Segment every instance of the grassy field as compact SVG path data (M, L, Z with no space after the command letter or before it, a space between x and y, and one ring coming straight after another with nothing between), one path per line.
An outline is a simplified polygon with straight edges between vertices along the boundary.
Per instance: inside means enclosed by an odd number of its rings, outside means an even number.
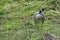
M60 36L60 0L1 0L0 3L0 40L30 40L28 39L33 40L39 40L39 37L41 37L39 33L40 32L36 32L38 31L37 26L34 25L34 22L32 18L35 12L39 11L41 8L49 8L50 7L55 8L55 12L53 11L47 10L49 11L45 11L46 21L45 20L43 27L44 25L44 31L47 32L54 34L58 36ZM57 12L57 13L56 14L56 12ZM41 31L42 31L42 30L41 29Z

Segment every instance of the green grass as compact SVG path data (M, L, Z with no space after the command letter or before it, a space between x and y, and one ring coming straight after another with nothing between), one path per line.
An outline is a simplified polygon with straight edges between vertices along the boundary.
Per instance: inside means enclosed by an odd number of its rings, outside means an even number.
M41 8L49 8L49 7L52 7L53 8L53 7L56 9L57 12L59 12L60 9L59 8L60 8L60 3L59 0L56 0L57 3L57 5L54 5L53 3L50 2L53 2L54 0L43 0L42 2L41 0L33 0L34 1L30 0L29 2L28 0L2 0L0 1L0 40L28 40L30 38L31 35L31 39L30 40L39 40L41 36L40 35L39 33L40 31L39 32L37 32L38 31L37 26L35 26L32 18L35 12L39 11ZM45 32L49 32L54 34L60 36L60 14L59 13L54 13L54 12L48 10L48 11L45 11L46 20L43 26L44 26L44 30ZM2 21L3 21L3 24L2 24ZM41 27L38 27L41 28ZM2 20L2 19L4 19ZM58 5L58 6L57 6ZM40 26L40 25L39 26ZM41 31L42 31L42 30Z

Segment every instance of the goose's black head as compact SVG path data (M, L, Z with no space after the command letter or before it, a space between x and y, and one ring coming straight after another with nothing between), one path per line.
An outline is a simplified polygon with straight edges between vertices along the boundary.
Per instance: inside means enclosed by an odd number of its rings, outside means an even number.
M42 8L41 11L42 12L46 9Z
M43 7L39 12L41 14L42 11L43 13L45 9Z

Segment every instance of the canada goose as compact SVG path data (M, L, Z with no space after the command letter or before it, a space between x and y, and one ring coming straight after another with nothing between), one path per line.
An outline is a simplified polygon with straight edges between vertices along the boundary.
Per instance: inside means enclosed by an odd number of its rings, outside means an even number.
M40 11L35 13L34 16L34 20L35 24L37 24L40 20L43 24L45 19L44 13L44 9L43 7Z
M42 8L39 12L35 12L34 15L34 22L35 24L39 23L40 20L42 23L45 23L43 22L47 19L46 18L44 14L44 11L55 10L55 8Z

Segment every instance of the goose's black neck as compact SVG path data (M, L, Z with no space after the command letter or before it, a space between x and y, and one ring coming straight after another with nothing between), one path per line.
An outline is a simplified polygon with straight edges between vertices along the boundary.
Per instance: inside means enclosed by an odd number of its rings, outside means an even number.
M40 9L39 13L40 15L42 11Z

